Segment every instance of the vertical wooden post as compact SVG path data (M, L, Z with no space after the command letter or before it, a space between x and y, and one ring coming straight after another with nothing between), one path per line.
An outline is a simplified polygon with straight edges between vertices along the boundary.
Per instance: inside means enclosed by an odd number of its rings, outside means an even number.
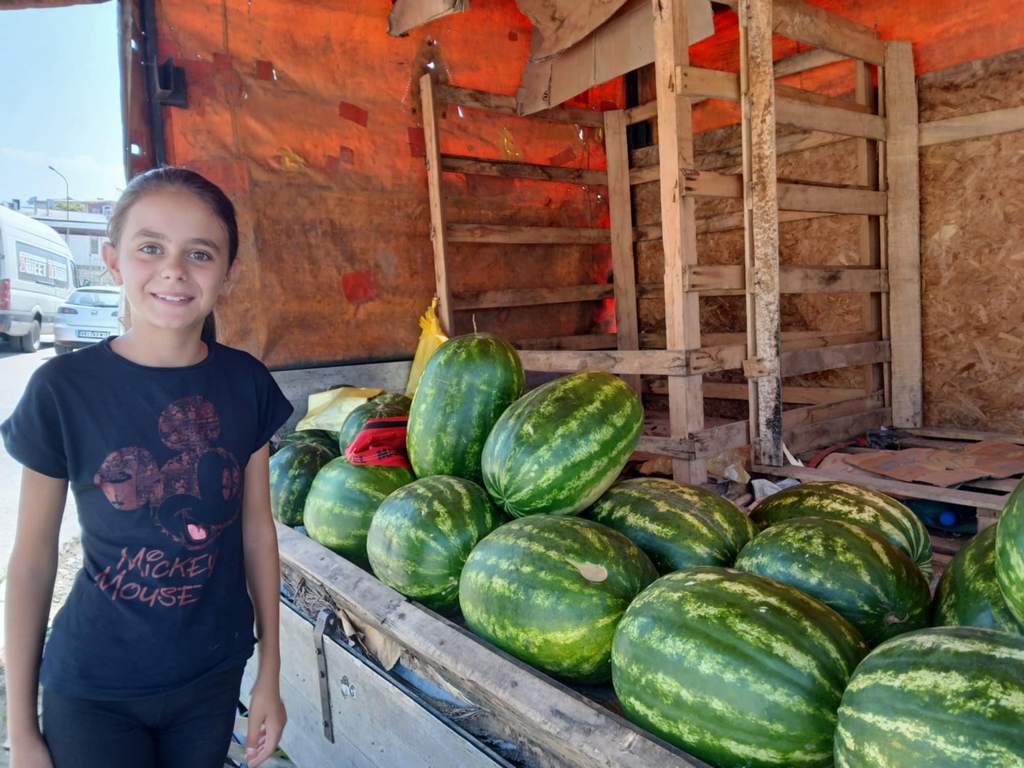
M863 216L860 221L859 230L861 263L865 266L876 269L881 267L880 242L881 238L880 221L879 217ZM867 139L857 139L857 159L858 183L871 189L879 189L879 152L877 143ZM867 106L876 113L878 104L872 80L872 67L867 63L855 59L855 96L857 103ZM864 329L881 334L881 294L873 293L865 296L862 319ZM883 386L881 363L864 367L864 390L867 395L880 390Z
M436 288L438 299L438 316L444 333L451 335L455 333L450 288L447 273L447 252L446 221L442 186L438 104L431 75L427 73L421 77L420 82L423 124L425 143L425 162L427 171L430 214L431 220L430 236L433 247Z
M915 74L911 42L887 42L885 60L885 93L887 120L886 166L888 194L888 250L892 409L894 425L898 427L920 427L922 423L922 367L919 168L918 141L918 111Z
M764 465L781 466L783 462L782 439L782 384L780 363L781 331L779 281L779 245L776 152L775 91L772 51L772 0L740 0L741 59L741 105L743 121L745 195L747 243L748 339L751 324L756 358L756 428L753 446L757 462Z
M607 164L614 293L616 315L617 347L621 350L635 350L639 349L631 196L629 176L629 159L625 116L623 110L613 110L604 112L605 142ZM639 375L622 376L640 394L641 379Z
M691 101L677 88L684 67L689 66L686 0L652 0L654 20L656 86L658 103L657 127L660 146L660 178L666 317L666 349L687 350L700 348L699 306L697 293L686 290L685 280L686 266L697 264L694 198L685 194L685 171L694 165L692 110ZM704 428L702 376L668 376L671 437L685 437ZM677 481L695 484L704 483L707 478L706 460L673 460L673 475Z

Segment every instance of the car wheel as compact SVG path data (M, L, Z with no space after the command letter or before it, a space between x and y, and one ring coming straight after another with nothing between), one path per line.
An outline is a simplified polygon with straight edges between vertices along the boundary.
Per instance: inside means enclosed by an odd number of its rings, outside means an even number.
M41 330L40 321L33 319L29 332L20 338L21 351L30 353L38 351L40 347L40 338Z
M63 344L59 343L55 343L54 348L57 355L67 354L73 351L72 347L68 345Z

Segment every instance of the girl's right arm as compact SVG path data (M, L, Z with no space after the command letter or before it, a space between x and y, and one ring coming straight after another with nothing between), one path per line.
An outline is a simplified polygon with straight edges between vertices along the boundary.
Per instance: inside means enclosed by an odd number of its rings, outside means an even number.
M6 648L5 655L8 703L8 732L11 745L11 766L15 768L51 765L49 754L40 732L37 716L38 679L40 662L57 569L59 532L68 488L68 480L50 477L25 467L22 476L16 536L7 571L5 619Z

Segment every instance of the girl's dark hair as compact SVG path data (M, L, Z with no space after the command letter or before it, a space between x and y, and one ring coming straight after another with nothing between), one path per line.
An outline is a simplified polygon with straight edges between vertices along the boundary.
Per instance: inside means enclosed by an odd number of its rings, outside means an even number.
M137 201L148 194L169 189L178 189L190 192L203 201L225 226L228 234L228 263L230 268L237 257L239 238L235 209L231 201L218 186L193 170L179 166L165 166L147 171L133 178L129 183L115 205L108 226L108 238L114 247L118 246L128 212ZM212 313L205 319L202 334L203 341L212 342L216 340L215 321Z

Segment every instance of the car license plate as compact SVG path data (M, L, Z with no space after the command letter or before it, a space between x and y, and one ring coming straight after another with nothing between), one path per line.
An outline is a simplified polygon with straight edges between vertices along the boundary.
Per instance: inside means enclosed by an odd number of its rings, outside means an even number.
M78 330L76 335L80 338L99 339L105 339L108 335L105 331L89 330Z

